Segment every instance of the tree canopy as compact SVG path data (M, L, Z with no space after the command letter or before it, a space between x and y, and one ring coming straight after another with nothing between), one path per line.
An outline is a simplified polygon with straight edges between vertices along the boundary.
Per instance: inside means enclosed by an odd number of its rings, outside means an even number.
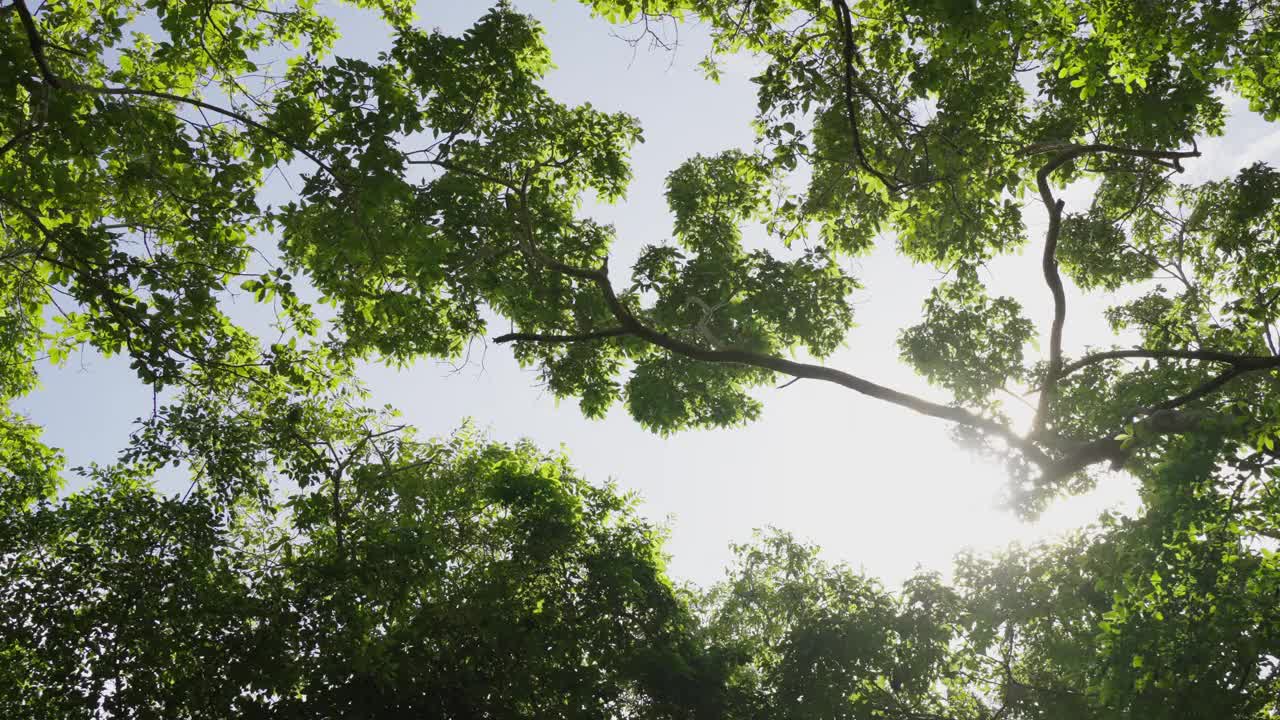
M615 231L584 208L623 201L642 130L633 117L555 100L541 84L553 61L537 20L501 1L458 36L424 29L407 0L361 0L390 30L390 45L371 59L333 55L340 29L313 1L0 0L0 413L0 707L15 717L636 717L974 718L1271 717L1276 711L1280 511L1271 485L1280 474L1280 171L1260 162L1222 180L1179 182L1205 138L1224 133L1226 98L1242 98L1269 122L1280 117L1280 6L1268 0L1105 2L1098 0L584 0L585 9L616 23L702 22L714 38L705 73L734 52L760 57L755 146L688 158L666 180L673 238L650 238L631 268L609 265ZM418 440L390 408L372 408L354 370L359 362L459 357L496 316L515 328L493 338L593 418L621 402L640 425L661 433L750 422L763 411L756 389L792 378L817 381L950 424L960 439L1008 463L1011 508L1027 515L1091 486L1106 467L1138 477L1144 506L1135 518L1108 518L1060 545L959 561L953 584L925 574L892 591L778 532L746 545L721 586L676 590L665 574L660 535L617 489L583 482L560 456L490 443L468 430L446 440ZM72 471L11 403L36 388L38 361L63 362L76 347L125 356L159 400L114 461ZM900 340L901 359L951 398L939 403L823 361L857 336L848 260L881 245L946 272ZM1018 298L991 295L980 269L994 258L1027 249L1040 257L1052 316L1028 318ZM1064 349L1068 287L1110 293L1113 346ZM261 191L275 170L302 177L290 202L268 206ZM247 293L273 320L245 321L229 304ZM185 495L160 495L154 481L175 471L191 482ZM1007 394L1029 398L1029 419L1010 408ZM769 234L767 247L743 239L757 225ZM1028 230L1032 210L1048 219L1043 235ZM60 490L71 471L86 481L75 493Z

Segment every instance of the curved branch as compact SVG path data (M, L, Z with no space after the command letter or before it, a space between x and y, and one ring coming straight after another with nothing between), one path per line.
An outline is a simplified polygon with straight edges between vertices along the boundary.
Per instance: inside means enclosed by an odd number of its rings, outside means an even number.
M758 367L794 377L821 380L839 385L876 399L907 408L923 415L977 428L1002 438L1027 454L1039 464L1047 460L1040 449L1013 432L1009 427L961 408L932 402L876 383L837 369L749 351L732 349L716 350L699 347L642 324L619 300L606 278L593 278L604 294L615 315L631 333L671 352L696 360Z
M1054 314L1050 332L1049 363L1031 430L1033 436L1041 432L1057 389L1058 381L1063 373L1062 340L1066 311L1066 298L1056 258L1056 250L1061 230L1064 201L1054 197L1050 183L1050 176L1068 162L1082 156L1097 153L1107 153L1142 158L1181 172L1180 159L1200 156L1200 151L1169 151L1122 147L1103 143L1080 145L1069 143L1041 143L1023 148L1023 154L1032 155L1048 152L1059 153L1040 168L1036 177L1038 191L1049 216L1042 265L1043 274L1053 296Z
M41 129L41 125L32 125L18 132L1 146L0 144L0 156L1 158L25 139L33 135Z
M1032 424L1032 433L1038 433L1042 428L1057 388L1057 383L1062 367L1062 336L1065 324L1066 310L1066 297L1056 258L1056 248L1061 229L1061 223L1064 201L1060 199L1055 202L1048 187L1043 170L1038 178L1041 193L1050 214L1042 263L1042 272L1053 296L1054 312L1050 331L1049 350L1049 364L1046 378Z
M1184 394L1142 409L1138 412L1146 417L1134 424L1145 432L1157 435L1184 434L1202 427L1206 414L1195 411L1182 411L1178 408L1205 397L1221 389L1237 378L1248 373L1280 367L1280 361L1267 364L1255 363L1250 366L1238 364ZM1113 435L1087 442L1048 467L1042 476L1041 482L1056 480L1079 471L1095 463L1110 460L1113 470L1120 470L1135 448L1127 447ZM1246 357L1241 360L1280 360L1280 358L1256 358Z

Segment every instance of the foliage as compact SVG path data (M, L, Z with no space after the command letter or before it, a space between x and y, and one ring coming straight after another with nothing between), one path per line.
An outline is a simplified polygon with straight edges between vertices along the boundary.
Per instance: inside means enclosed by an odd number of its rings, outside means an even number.
M333 57L338 28L312 2L112 0L47 3L9 0L0 6L0 412L0 707L14 717L649 716L917 718L1262 717L1275 713L1277 520L1271 484L1279 472L1280 173L1263 163L1199 185L1175 181L1203 137L1224 133L1225 98L1239 97L1270 121L1280 115L1280 8L1270 1L585 0L610 22L700 19L714 36L706 73L734 51L759 56L757 146L688 159L667 178L673 237L646 245L628 274L608 268L615 230L584 214L585 200L621 201L642 131L634 117L558 102L540 85L553 60L537 22L501 1L460 36L418 28L405 0L363 0L391 30L390 46L372 58ZM594 417L621 401L640 424L659 432L747 423L764 410L753 390L785 376L818 380L954 424L960 434L1010 461L1012 507L1033 515L1058 496L1090 487L1104 463L1141 479L1145 510L1054 547L962 560L953 587L924 575L893 593L780 534L743 548L728 581L704 593L675 591L663 574L660 537L616 490L579 480L562 459L464 434L442 442L419 441L385 409L370 409L353 374L358 361L459 356L493 313L517 329L495 339ZM38 386L37 361L63 362L77 346L124 356L160 399L116 461L77 470L85 489L62 495L63 460L9 404ZM849 262L889 236L900 254L948 273L900 341L902 357L951 398L937 403L823 364L853 330ZM1014 297L991 297L978 272L987 262L1035 243L1055 312L1039 333ZM1071 356L1063 346L1068 284L1115 294L1107 318L1128 344ZM303 176L289 202L268 207L262 189L276 170ZM1034 416L1019 426L998 391L1034 397ZM231 308L244 295L276 318L266 328ZM172 498L155 490L166 474L190 480L191 490ZM1093 194L1087 207L1066 207L1065 187ZM1043 237L1032 237L1028 203L1048 219ZM749 223L770 233L766 248L743 240Z
M529 446L508 447L481 442L471 431L431 444L383 429L348 438L344 483L291 494L281 503L263 507L241 500L229 506L216 499L211 465L186 497L163 497L128 463L92 469L93 486L10 519L12 535L3 560L0 705L10 717L253 717L496 716L601 717L617 713L665 717L690 702L686 689L703 672L689 635L692 621L664 576L659 532L634 516L631 501L612 488L591 486L575 476L562 457L545 456Z

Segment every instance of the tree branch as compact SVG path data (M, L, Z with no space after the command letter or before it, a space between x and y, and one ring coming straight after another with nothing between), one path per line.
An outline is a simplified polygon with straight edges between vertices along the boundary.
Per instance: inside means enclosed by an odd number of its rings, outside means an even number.
M1170 151L1128 147L1102 143L1082 145L1068 142L1044 142L1026 146L1020 151L1021 155L1028 156L1055 152L1060 154L1046 165L1047 173L1051 173L1068 161L1087 154L1106 153L1146 159L1179 172L1184 170L1180 163L1182 159L1201 157L1199 150L1183 151Z
M1177 408L1213 393L1225 386L1237 377L1245 373L1245 370L1237 366L1233 366L1219 375L1182 395L1153 405L1145 409L1146 414L1150 415L1158 412Z
M1065 324L1066 310L1065 292L1058 269L1056 249L1061 227L1064 200L1054 200L1042 170L1038 178L1041 194L1049 211L1049 222L1042 261L1042 272L1051 291L1054 303L1054 313L1050 331L1049 350L1050 357L1046 377L1032 424L1031 434L1038 433L1042 428L1057 388L1057 381L1062 367L1062 336Z
M856 157L863 168L882 182L890 192L896 191L902 184L885 174L873 166L867 157L862 143L857 111L854 101L854 58L855 46L852 31L852 18L845 0L832 0L832 5L841 34L842 64L842 78L843 82L842 97Z
M1152 359L1177 359L1224 363L1246 370L1253 370L1280 367L1280 356L1259 356L1241 355L1217 351L1203 350L1154 350L1132 349L1106 351L1088 355L1064 366L1058 376L1059 380L1087 366L1114 359L1129 359L1133 358Z
M1097 153L1107 153L1142 158L1181 172L1180 159L1200 156L1199 151L1167 151L1125 147L1106 144L1041 143L1023 148L1022 154L1033 155L1048 152L1059 153L1040 168L1036 178L1038 191L1049 215L1042 265L1043 274L1053 296L1054 313L1050 331L1048 368L1031 429L1031 436L1041 433L1057 389L1058 382L1063 372L1062 341L1066 312L1066 298L1056 258L1056 250L1061 230L1064 201L1054 197L1050 183L1051 175L1068 162L1085 155Z
M1212 379L1184 394L1150 406L1139 411L1145 418L1135 423L1135 428L1140 429L1136 434L1147 433L1158 435L1185 434L1200 428L1206 418L1205 413L1181 411L1177 409L1220 390L1236 378L1249 372L1280 367L1280 362L1267 365L1256 363L1249 367L1235 365ZM1040 482L1052 481L1070 475L1098 462L1110 460L1113 470L1120 470L1135 448L1125 447L1123 442L1115 438L1116 433L1110 436L1090 441L1056 462L1044 472Z
M1034 443L1021 437L1007 426L959 407L938 404L873 382L840 370L756 352L734 349L709 349L686 342L647 325L634 315L617 295L608 276L607 259L600 268L591 269L570 265L545 255L537 246L533 233L533 220L528 205L526 188L522 185L517 193L525 248L534 261L563 274L596 284L619 325L619 334L633 335L675 354L705 362L750 366L800 378L820 380L842 386L864 395L912 410L920 414L976 428L1003 439L1038 465L1047 466L1051 461Z
M567 343L587 341L629 335L629 331L621 327L607 329L577 334L556 334L522 333L515 332L502 335L492 338L495 343L502 344L516 341L546 343Z
M42 125L31 125L18 132L1 146L0 144L0 159L25 139L33 135L41 129Z
M53 87L62 87L62 81L53 72L44 53L45 42L35 26L34 18L27 7L25 0L14 0L13 6L16 10L27 35L29 44L41 74L45 81Z

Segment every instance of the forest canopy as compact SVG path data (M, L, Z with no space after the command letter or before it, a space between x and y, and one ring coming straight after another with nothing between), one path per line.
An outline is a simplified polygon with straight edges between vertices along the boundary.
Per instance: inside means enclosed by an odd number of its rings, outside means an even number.
M706 82L735 54L759 62L754 145L687 157L666 179L672 238L647 238L634 263L609 262L618 232L591 208L625 200L644 130L633 116L560 101L544 87L555 56L537 19L499 1L462 34L431 29L431 10L403 0L358 0L388 31L386 48L365 58L334 54L343 29L313 0L0 0L0 652L0 714L37 718L400 717L722 717L971 719L1058 718L1263 718L1279 713L1280 537L1280 170L1259 161L1226 178L1183 182L1206 140L1226 133L1227 104L1238 99L1269 123L1280 117L1280 3L1262 1L938 0L585 0L578 9L646 37L695 22L712 35ZM554 393L595 419L619 405L642 427L661 434L750 423L766 411L760 390L799 379L946 424L963 443L1007 468L1009 511L1029 517L1121 470L1138 480L1143 505L1133 516L1107 516L1058 544L959 558L951 581L924 572L891 589L778 530L741 545L721 584L678 588L666 574L663 529L644 519L629 492L583 479L562 454L490 441L471 428L428 440L371 400L356 370L364 364L459 358L480 337L505 346ZM75 469L14 404L39 387L39 369L82 350L123 357L157 401L116 457ZM854 260L880 246L940 272L916 323L899 333L900 358L947 398L918 396L827 358L857 341ZM1036 318L1017 297L991 293L985 267L1018 251L1037 257L1051 314ZM1112 344L1078 350L1064 347L1069 290L1108 293ZM287 203L266 203L262 190L272 172L299 178ZM267 321L246 321L235 299L251 298ZM166 495L156 481L177 472L188 489Z

